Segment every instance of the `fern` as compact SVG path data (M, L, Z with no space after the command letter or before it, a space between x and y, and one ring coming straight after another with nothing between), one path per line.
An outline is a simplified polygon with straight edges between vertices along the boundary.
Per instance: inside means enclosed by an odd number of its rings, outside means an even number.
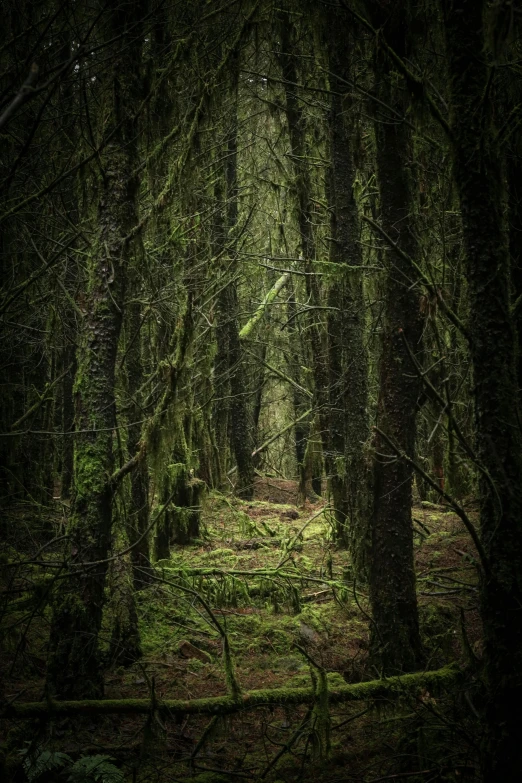
M47 750L42 751L37 757L31 757L28 753L28 748L20 753L25 756L23 764L29 783L31 783L39 778L43 774L54 769L62 768L67 764L71 764L72 760L67 754L59 752L55 752Z
M75 762L70 771L68 779L69 783L123 783L124 779L123 773L114 764L110 763L112 761L111 757L103 755L95 755L93 756L86 756L81 758Z

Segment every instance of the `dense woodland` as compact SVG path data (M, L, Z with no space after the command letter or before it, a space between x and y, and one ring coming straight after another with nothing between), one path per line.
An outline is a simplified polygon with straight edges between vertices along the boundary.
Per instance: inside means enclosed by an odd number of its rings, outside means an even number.
M520 417L522 310L522 7L511 0L5 0L0 35L0 619L0 776L7 781L342 781L519 781L522 770L522 433Z

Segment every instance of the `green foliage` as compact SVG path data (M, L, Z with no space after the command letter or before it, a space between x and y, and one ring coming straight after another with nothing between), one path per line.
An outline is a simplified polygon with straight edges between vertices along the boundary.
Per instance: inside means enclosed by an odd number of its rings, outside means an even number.
M299 672L292 677L289 682L290 687L309 687L311 682L310 671L303 673ZM342 675L337 672L328 672L326 675L327 684L330 689L334 689L346 685L346 682L342 676Z
M48 750L44 750L34 757L30 752L30 746L20 752L23 757L23 767L29 782L35 781L45 773L53 770L60 769L68 764L72 764L72 760L67 754Z
M37 781L43 775L54 770L63 770L69 783L123 783L125 774L113 764L110 756L104 755L83 756L74 762L68 754L49 750L43 750L33 757L29 747L20 752L24 758L23 763L24 770L30 783Z
M123 772L110 762L112 761L111 757L104 755L96 755L92 756L86 756L81 758L75 762L70 771L68 779L71 783L123 783L124 779Z
M419 607L419 617L421 634L425 648L430 656L430 666L437 665L441 666L453 658L452 643L456 633L456 611L451 607L435 603L430 603Z

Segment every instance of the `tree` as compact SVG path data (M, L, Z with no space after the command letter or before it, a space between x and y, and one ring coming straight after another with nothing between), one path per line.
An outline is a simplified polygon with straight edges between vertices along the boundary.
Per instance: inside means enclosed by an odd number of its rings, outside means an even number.
M488 781L515 780L522 765L522 748L518 740L519 724L517 716L522 695L522 624L519 619L522 602L522 501L520 489L522 478L522 449L516 364L518 351L510 294L511 281L504 164L495 119L494 62L488 59L485 32L495 33L488 25L486 3L466 0L445 0L442 4L446 36L451 100L451 132L455 177L461 205L471 317L469 325L475 388L476 446L479 463L480 533L485 558L481 592L481 615L484 628L484 659L487 694L486 716L488 733L484 754L484 780Z
M137 93L136 82L142 40L135 27L143 17L144 9L131 3L109 5L102 22L103 41L110 59L105 91L110 121L104 132L111 135L101 158L101 181L99 185L97 224L98 236L90 258L88 287L85 292L86 310L79 349L75 386L76 408L75 429L74 498L69 534L71 541L70 577L67 588L56 600L51 628L48 679L51 690L62 697L98 696L104 691L98 656L98 635L101 627L107 559L111 543L112 515L112 489L110 478L114 470L113 431L115 424L115 365L122 320L122 311L129 254L129 234L137 222L136 199L137 182L134 172L137 163L134 113Z
M335 539L349 548L358 575L366 578L369 499L367 444L369 436L368 387L368 359L366 347L366 313L363 282L364 272L358 207L355 195L356 180L355 147L358 133L354 102L350 95L348 85L354 80L355 40L354 32L347 23L346 14L331 12L326 19L328 40L331 99L330 118L330 145L331 167L329 189L332 223L330 261L340 266L330 286L328 301L329 431L328 470L336 522Z
M323 453L328 447L328 392L326 332L321 316L322 298L318 276L315 274L314 263L317 259L317 248L314 233L314 190L309 159L314 152L310 147L307 115L299 98L297 89L298 77L296 44L300 31L292 20L288 9L280 13L281 47L280 59L285 95L285 109L294 174L293 187L303 269L305 276L306 295L311 307L307 325L309 350L314 382L314 403L317 413L320 437ZM307 457L310 464L312 482L318 490L321 484L322 460L312 460L313 436L308 435L307 446L303 454L303 462L300 468L300 491L303 501L306 496L307 470ZM298 429L296 444L298 451L302 452L302 436Z
M403 85L388 71L389 63L384 52L376 48L374 61L377 98L382 108L375 120L377 169L380 197L381 226L394 245L386 249L387 267L384 294L382 349L379 366L379 396L374 443L374 498L370 571L370 592L372 608L372 652L385 673L414 670L422 661L413 559L412 503L412 467L406 461L389 457L389 448L383 433L411 458L414 454L417 401L420 389L419 380L410 361L408 350L418 356L422 349L422 327L418 283L409 259L416 259L418 248L414 223L415 206L410 172L413 152L411 132L403 118L408 104L403 94ZM406 57L406 4L400 3L387 13L375 8L373 24L382 28L385 39L399 56Z
M20 588L14 576L1 602L32 609L12 626L23 628L16 654L23 651L33 605L45 623L52 605L47 681L49 694L73 699L103 695L104 662L129 663L140 655L138 613L155 595L145 584L158 581L202 604L223 642L230 699L219 708L236 710L238 693L225 624L213 613L214 570L233 602L247 574L220 563L169 576L181 545L184 559L206 531L200 524L205 488L236 491L243 536L261 529L243 514L259 485L254 472L298 481L301 500L320 501L325 468L332 539L325 541L326 558L313 578L334 587L339 603L347 592L334 570L342 562L344 582L355 573L354 594L366 579L371 607L369 671L400 676L423 665L413 550L414 469L420 499L443 500L464 522L477 552L484 640L484 780L514 779L522 761L514 716L521 696L522 451L520 417L522 307L521 238L519 51L520 15L514 3L442 0L438 3L263 0L175 3L96 2L93 6L50 0L37 4L8 0L0 50L0 254L1 272L0 503L7 544L0 575L18 573L17 556L39 580L30 598L10 599ZM285 555L252 594L291 595L294 612L300 608L295 585L299 531L280 538ZM323 748L327 747L326 674L307 651L315 675L312 720ZM480 498L479 532L465 510L475 490ZM476 699L472 722L483 707ZM273 545L279 536L266 524Z

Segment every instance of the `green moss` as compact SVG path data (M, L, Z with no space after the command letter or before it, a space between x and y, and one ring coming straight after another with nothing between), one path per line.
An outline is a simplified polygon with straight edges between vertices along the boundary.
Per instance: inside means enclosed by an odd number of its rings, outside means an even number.
M199 672L202 670L206 669L207 664L197 659L192 659L189 663L187 668L191 671L195 673ZM209 654L208 659L209 657L208 663L212 662L211 661L211 657Z
M105 463L106 443L83 443L75 450L74 475L74 480L75 490L78 495L86 498L103 491L105 488L108 476L105 471Z
M345 457L340 455L336 455L334 459L334 463L336 475L340 478L345 478L347 473L346 461Z
M346 683L342 675L337 672L329 672L326 674L329 691L338 688L343 687ZM309 672L303 673L300 672L292 677L288 683L293 687L307 687L311 681Z
M381 680L336 686L329 691L329 704L352 702L380 700L403 700L416 696L424 688L435 694L448 689L459 681L461 675L457 666L451 665L435 671L413 673ZM255 690L242 694L238 697L224 696L188 700L162 700L157 707L159 713L167 717L172 714L231 714L244 709L264 704L272 705L309 704L314 702L315 695L312 688L286 688ZM1 717L17 717L21 719L36 717L45 717L51 714L62 716L85 714L125 714L129 713L148 714L150 710L150 699L118 699L112 700L87 700L52 702L14 703L3 709Z
M284 656L277 659L273 666L274 670L280 670L290 672L296 672L305 668L306 668L301 658L291 655L289 656ZM302 679L298 682L298 676L295 676L290 681L298 686L298 684L307 685L306 678ZM299 677L303 677L300 674Z
M430 654L432 665L438 663L442 665L446 659L453 657L453 639L456 633L455 629L457 625L457 613L450 606L431 603L419 606L419 618L421 635L425 648Z
M225 548L219 548L206 553L201 555L201 560L206 561L212 561L210 562L219 561L219 562L226 561L237 560L237 553L233 550Z

